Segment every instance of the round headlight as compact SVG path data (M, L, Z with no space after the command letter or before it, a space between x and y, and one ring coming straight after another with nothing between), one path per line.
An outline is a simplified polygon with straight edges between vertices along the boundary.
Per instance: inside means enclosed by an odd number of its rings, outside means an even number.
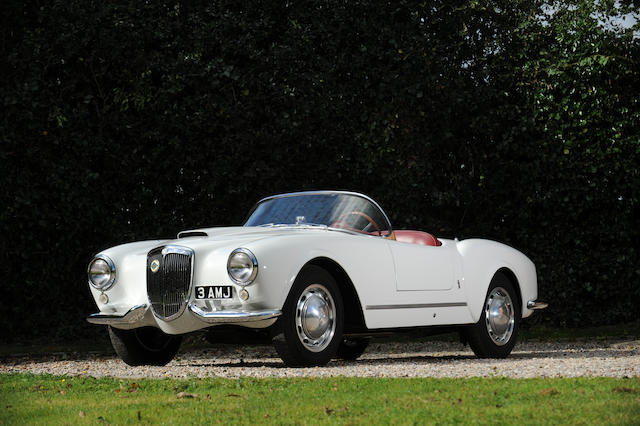
M114 284L116 276L115 271L115 265L111 259L103 255L99 255L90 262L88 269L88 279L90 284L95 288L102 291L109 289Z
M228 274L233 281L241 285L246 285L252 283L258 272L258 266L257 259L249 249L239 248L234 250L229 257L227 265Z

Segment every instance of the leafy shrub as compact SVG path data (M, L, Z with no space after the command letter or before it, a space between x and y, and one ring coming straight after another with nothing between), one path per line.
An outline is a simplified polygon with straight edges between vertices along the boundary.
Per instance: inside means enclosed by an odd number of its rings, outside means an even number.
M538 266L541 296L552 306L534 320L568 325L608 324L635 319L634 309L640 301L637 217L640 107L637 96L639 42L630 31L604 30L596 13L611 13L588 1L546 8L535 2L291 2L84 2L73 0L40 5L4 2L1 137L1 224L2 304L10 334L6 338L87 336L96 331L83 320L95 308L86 289L86 264L97 250L126 241L171 236L184 228L241 223L252 203L264 195L293 190L332 188L362 191L374 197L388 211L396 228L421 228L445 237L485 237L506 242L526 252Z

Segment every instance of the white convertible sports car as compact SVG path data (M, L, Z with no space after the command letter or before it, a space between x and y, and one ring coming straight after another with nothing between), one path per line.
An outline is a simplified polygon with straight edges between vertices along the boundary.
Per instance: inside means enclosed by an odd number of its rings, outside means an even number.
M267 333L285 364L293 366L324 365L333 358L354 359L363 353L370 337L380 332L418 330L426 332L459 330L478 357L506 357L514 347L521 320L547 305L537 299L537 279L534 264L522 253L503 244L481 239L457 240L439 239L425 232L393 229L387 216L376 202L361 194L339 191L315 191L279 195L266 198L257 203L243 226L200 229L180 232L175 240L159 240L129 243L102 251L88 264L89 287L100 311L86 318L90 323L107 324L114 350L128 365L165 365L177 354L183 334L210 327L246 327Z

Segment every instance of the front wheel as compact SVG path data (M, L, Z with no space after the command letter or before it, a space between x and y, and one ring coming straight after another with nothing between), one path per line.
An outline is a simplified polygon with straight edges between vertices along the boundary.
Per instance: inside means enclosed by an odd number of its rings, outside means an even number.
M170 335L166 334L159 329L154 327L144 327L128 330L119 329L109 326L109 334L112 345L118 356L127 364L131 366L149 365L154 366L163 366L167 364L174 358L178 351L183 337Z
M333 277L325 270L319 267L311 265L303 269L296 280L285 302L282 313L279 319L280 333L275 336L273 340L276 351L287 366L319 366L326 365L336 353L342 339L343 325L343 304L339 289Z
M514 288L510 280L503 273L496 273L491 281L479 321L464 330L465 337L476 356L480 358L505 358L510 354L516 342L521 316L520 305Z

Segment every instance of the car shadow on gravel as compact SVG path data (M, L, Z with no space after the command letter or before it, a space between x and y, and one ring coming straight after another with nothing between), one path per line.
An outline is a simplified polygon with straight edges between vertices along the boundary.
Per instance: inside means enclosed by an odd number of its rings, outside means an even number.
M491 359L480 360L470 352L463 352L457 347L442 351L435 351L416 354L416 347L405 348L406 355L403 355L401 347L379 347L366 351L362 358L354 361L334 360L328 366L370 366L394 364L413 364L417 363L434 364L445 362L462 361L495 362L523 361L541 359L557 360L564 359L606 358L617 357L621 358L636 357L640 354L640 349L636 348L590 347L582 347L578 345L571 345L567 347L544 348L527 350L527 348L516 349L508 358L499 360ZM229 368L286 368L272 348L268 346L256 346L244 348L239 346L209 350L187 351L181 352L171 365L176 367ZM97 362L117 360L115 353L103 352L61 352L46 354L14 354L0 357L0 364L19 366L32 363L41 363L67 361L78 362Z
M396 353L386 356L382 353L365 353L364 357L354 361L332 360L328 367L355 366L370 366L394 364L414 364L418 363L435 364L444 362L463 361L474 361L491 363L496 361L505 362L523 360L548 359L574 359L595 358L628 357L638 356L638 351L611 349L601 349L577 350L574 349L566 350L537 351L513 353L505 359L480 359L471 354L445 354L400 356ZM286 368L282 362L274 359L270 353L267 360L261 362L252 356L247 360L241 357L239 361L216 362L214 357L211 362L202 362L201 358L194 364L183 358L175 365L189 367L260 368Z

